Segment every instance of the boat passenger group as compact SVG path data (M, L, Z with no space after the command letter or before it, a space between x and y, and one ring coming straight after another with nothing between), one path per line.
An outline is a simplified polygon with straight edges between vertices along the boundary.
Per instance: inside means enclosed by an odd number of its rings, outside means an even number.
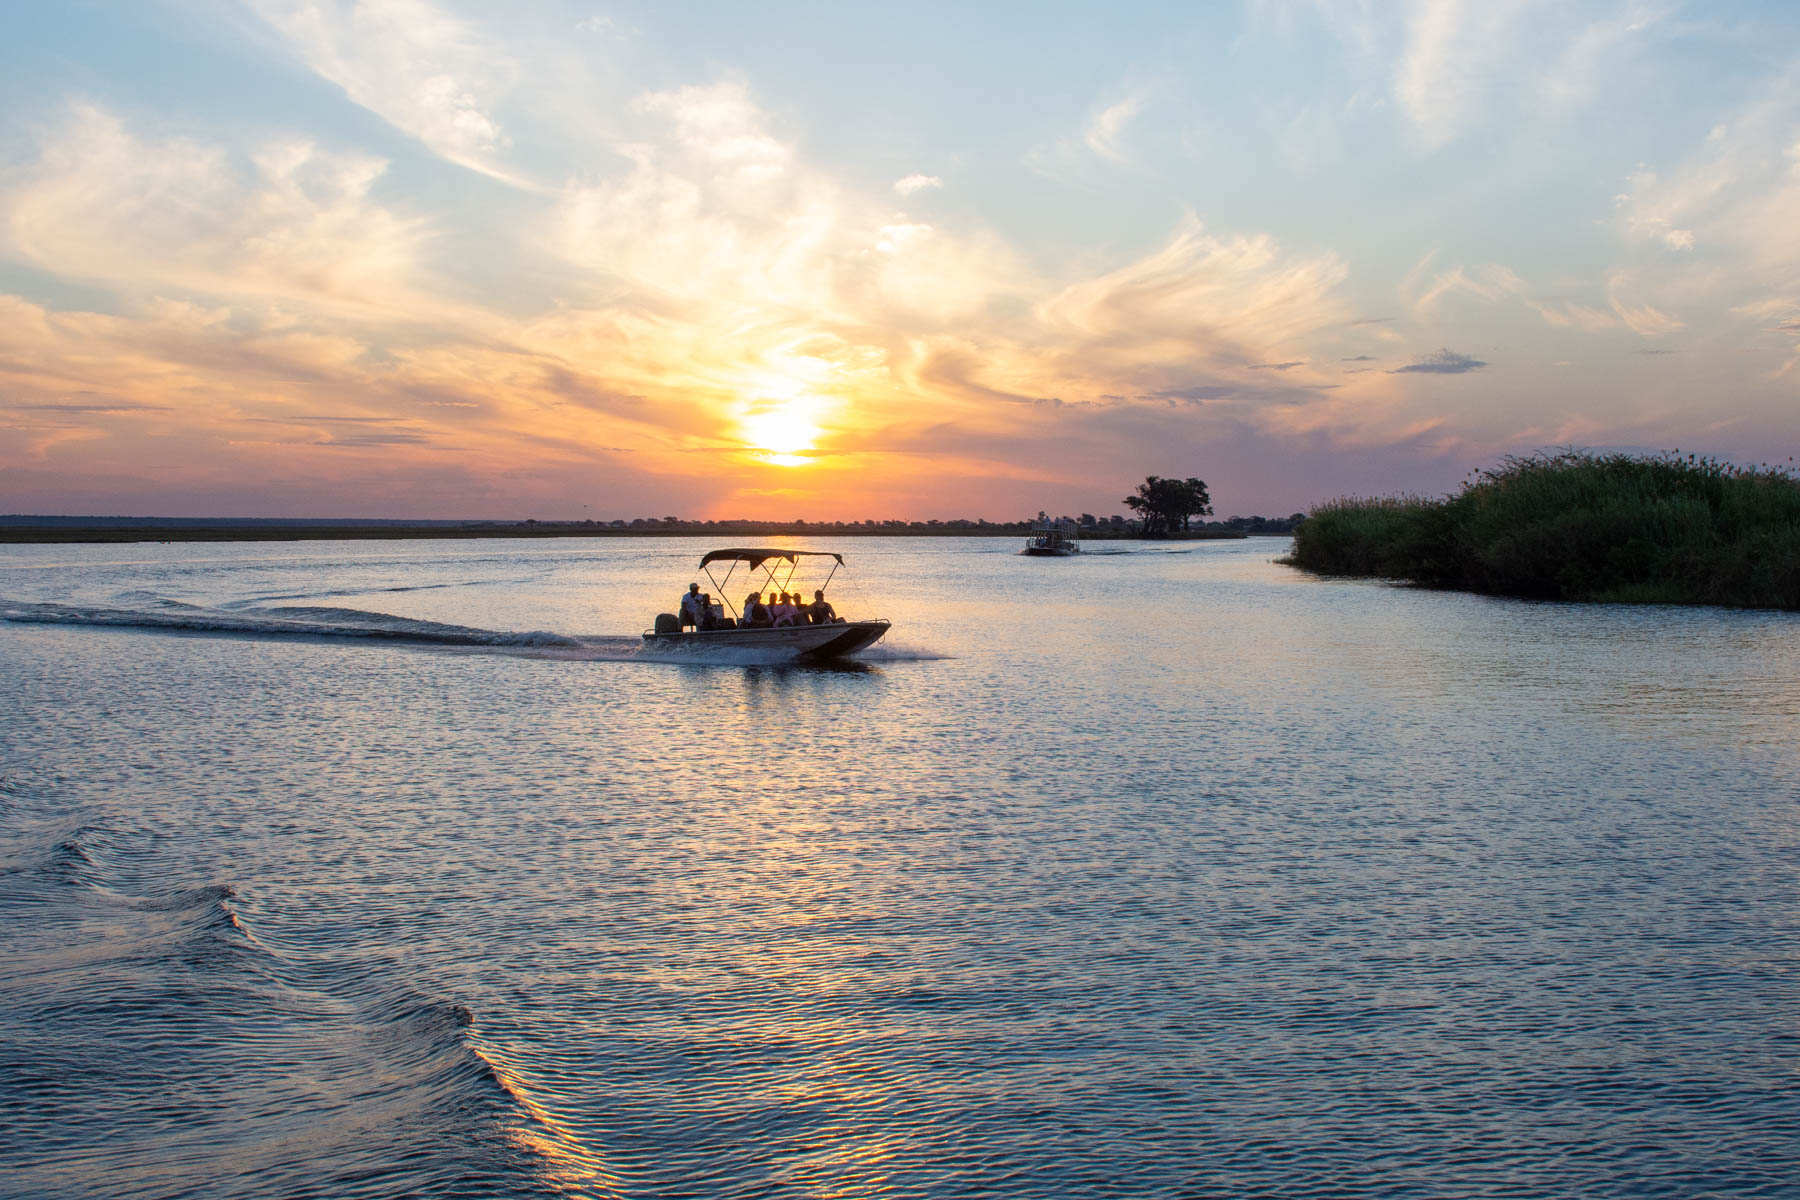
M710 593L702 593L694 582L682 598L679 610L681 627L702 630L734 628L766 628L808 625L844 624L820 589L815 591L813 602L803 605L801 594L771 591L766 604L759 592L751 592L745 600L741 622L725 614L722 605L713 602Z

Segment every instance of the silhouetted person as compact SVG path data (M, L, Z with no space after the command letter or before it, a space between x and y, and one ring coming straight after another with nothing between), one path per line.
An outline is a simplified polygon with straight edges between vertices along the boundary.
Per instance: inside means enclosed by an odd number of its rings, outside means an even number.
M807 607L806 612L811 622L816 625L832 623L837 619L833 606L825 600L823 589L815 590L813 602Z
M704 618L704 610L699 589L697 583L692 583L687 593L682 596L679 608L680 626L685 627L699 628Z
M746 599L744 609L745 625L752 627L770 627L773 622L769 609L763 602L759 593L753 591Z

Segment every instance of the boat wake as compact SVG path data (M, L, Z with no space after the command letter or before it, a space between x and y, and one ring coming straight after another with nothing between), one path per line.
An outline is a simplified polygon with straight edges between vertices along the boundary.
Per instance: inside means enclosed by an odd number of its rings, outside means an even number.
M500 632L343 608L303 607L215 609L162 599L149 608L117 608L102 606L0 601L0 619L12 622L160 630L190 633L234 634L267 637L356 638L455 646L532 647L576 647L580 640L545 631Z
M286 919L284 887L271 887L260 905L185 852L190 841L139 823L127 814L0 783L0 913L10 940L0 962L0 1044L31 1047L33 1073L12 1073L2 1101L22 1154L0 1149L5 1195L149 1197L205 1193L219 1178L231 1178L233 1195L424 1195L453 1175L479 1195L528 1195L533 1179L601 1161L523 1087L491 1066L470 1008L390 951L353 949ZM590 1186L609 1181L592 1165L576 1178ZM208 1097L207 1109L171 1097Z
M529 576L522 578L463 580L435 583L393 586L352 591L339 590L319 592L275 593L249 597L238 601L228 602L220 607L227 610L238 610L261 607L275 601L310 600L361 594L371 595L428 591L453 588L466 589L475 587L512 586L534 582L534 577Z
M955 656L901 643L893 643L884 641L862 650L855 656L858 660L871 663L925 661L948 661Z
M280 640L369 640L469 653L492 653L570 661L633 661L735 666L789 665L781 652L740 648L647 648L639 636L595 635L574 636L547 631L496 631L349 608L310 606L250 607L240 602L216 609L145 595L141 606L123 607L0 600L0 621ZM931 660L946 657L922 649L879 644L859 652L849 662L853 664Z

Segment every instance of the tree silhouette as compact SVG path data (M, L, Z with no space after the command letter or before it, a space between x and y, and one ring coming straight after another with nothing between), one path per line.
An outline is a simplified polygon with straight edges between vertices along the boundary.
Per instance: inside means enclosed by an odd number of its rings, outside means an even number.
M1124 499L1123 503L1143 516L1145 537L1187 529L1192 516L1209 516L1212 512L1209 490L1203 480L1191 477L1185 480L1167 479L1151 475L1137 489L1135 494Z

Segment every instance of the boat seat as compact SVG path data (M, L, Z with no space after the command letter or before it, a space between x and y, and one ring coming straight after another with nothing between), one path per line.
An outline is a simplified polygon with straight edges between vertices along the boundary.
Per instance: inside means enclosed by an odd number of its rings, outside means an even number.
M681 630L681 623L679 617L673 614L665 613L660 613L655 616L654 627L654 632L659 635L666 634L678 634Z

